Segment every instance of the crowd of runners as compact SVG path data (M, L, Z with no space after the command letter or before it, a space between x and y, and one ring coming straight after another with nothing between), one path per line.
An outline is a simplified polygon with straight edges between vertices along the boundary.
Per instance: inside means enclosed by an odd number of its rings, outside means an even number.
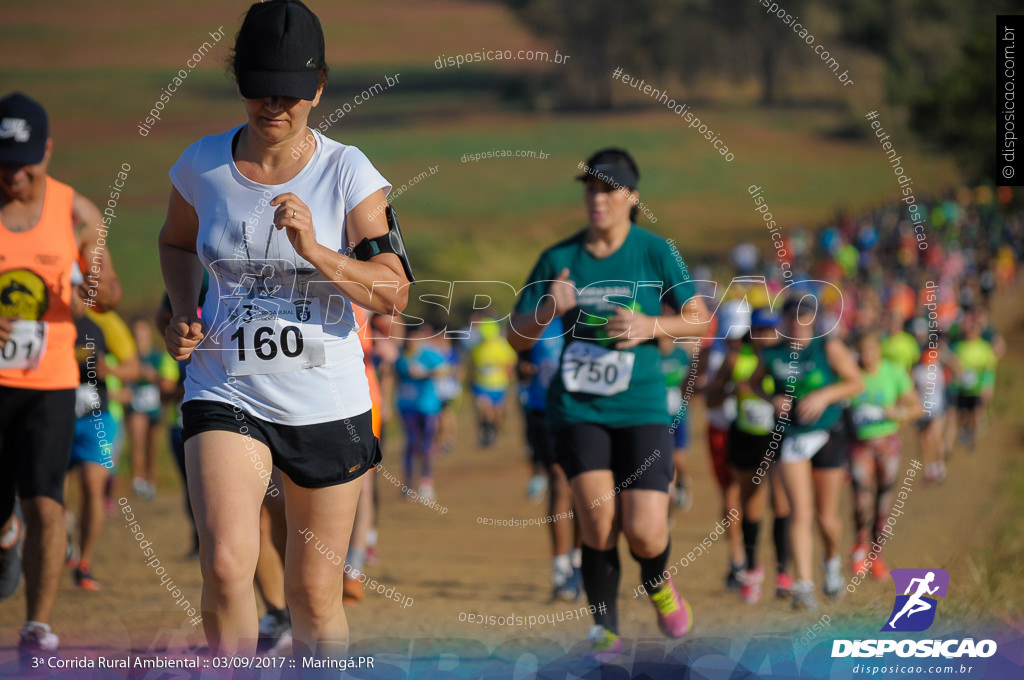
M122 294L105 242L104 218L91 202L46 174L52 148L44 109L20 92L0 99L6 135L0 142L0 432L0 600L13 596L24 576L26 618L18 649L25 656L58 653L50 617L64 571L84 590L97 590L109 575L92 571L103 522L123 493L144 502L157 496L157 452L173 453L204 584L201 608L208 646L216 653L285 652L325 657L344 655L349 632L343 605L357 605L375 561L379 506L397 501L389 485L375 485L382 436L401 436L400 494L406 501L432 504L446 492L436 459L457 446L488 453L499 439L525 442L529 499L548 504L552 600L588 600L595 617L588 638L597 661L613 661L622 650L617 603L623 572L618 546L624 538L663 634L684 637L698 616L685 599L686 582L670 572L670 525L696 504L713 505L726 519L726 587L751 606L760 603L769 576L775 597L814 611L819 597L840 598L848 577L884 579L890 565L883 548L900 475L910 454L921 459L927 483L956 485L956 458L973 455L984 430L1005 343L989 319L992 301L1014 288L1024 245L1024 225L1007 188L961 188L922 205L929 231L917 233L901 202L813 229L792 227L768 248L740 243L720 267L701 265L638 221L640 167L627 150L607 147L590 156L580 177L586 227L543 250L525 278L513 310L488 309L451 329L451 319L403 319L412 271L386 199L391 185L358 149L332 141L305 125L328 77L320 22L302 3L273 1L252 6L238 35L232 63L247 123L192 144L170 171L171 197L158 248L167 293L150 315L124 321L114 310ZM760 527L769 507L774 561L768 570L758 553ZM698 485L690 457L709 454L714 481ZM458 433L456 412L471 407L477 431ZM516 401L522 409L523 433L508 427ZM65 506L65 485L78 484L79 505ZM849 487L854 512L843 518L839 501ZM816 526L825 562L814 565ZM854 544L842 545L844 523L853 527ZM691 417L699 398L707 418Z

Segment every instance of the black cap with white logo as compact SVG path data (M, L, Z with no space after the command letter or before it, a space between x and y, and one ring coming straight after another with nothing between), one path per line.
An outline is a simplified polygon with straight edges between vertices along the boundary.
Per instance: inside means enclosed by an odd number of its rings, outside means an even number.
M48 118L44 108L39 103L19 91L0 99L0 164L33 165L41 162L45 156L46 142L48 138Z
M325 63L325 51L323 31L318 17L299 0L271 0L252 5L247 13L237 37L235 48L235 70L241 94L248 99L276 96L314 100L319 85L318 71Z
M584 172L575 178L580 181L586 181L594 177L617 189L625 188L631 190L637 189L639 178L639 170L633 157L625 149L612 147L600 150L588 158L583 167Z

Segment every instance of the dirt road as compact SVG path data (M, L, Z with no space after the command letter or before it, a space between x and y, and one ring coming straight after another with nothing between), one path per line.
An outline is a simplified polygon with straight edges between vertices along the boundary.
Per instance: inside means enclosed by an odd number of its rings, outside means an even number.
M430 656L434 638L449 638L446 650L459 649L461 657L485 657L503 644L494 657L515 659L523 650L548 649L553 655L580 642L586 635L590 617L573 618L572 612L585 604L550 604L548 535L545 526L496 527L479 524L478 518L520 519L541 518L546 510L527 501L525 491L529 473L516 413L494 449L476 449L470 412L463 410L458 445L437 463L437 499L447 512L404 501L391 483L380 478L379 565L366 570L389 594L400 593L406 604L369 592L364 602L348 609L355 652L394 650L405 656ZM201 586L198 564L184 557L189 541L178 492L170 489L170 476L157 500L149 503L127 498L165 572L180 588L181 596L169 595L120 516L109 519L93 570L104 586L98 593L75 590L68 574L62 582L54 619L66 655L122 654L166 649L170 654L202 643L201 626L194 629L178 599L198 607ZM951 573L949 600L971 597L976 584L972 560L996 529L999 516L996 492L1006 459L1021 452L1020 432L1010 422L992 421L976 454L955 453L945 485L926 485L919 472L886 554L891 567L942 567ZM837 603L823 602L821 614L793 613L788 603L768 597L760 605L748 606L723 587L727 560L724 541L680 571L676 584L692 605L696 621L691 638L731 637L770 633L793 637L802 634L824 614L834 621L881 621L892 605L892 583L867 581ZM690 512L674 515L672 563L699 544L722 518L702 436L692 436L691 462L697 497ZM665 650L673 647L659 635L650 603L630 596L639 579L638 568L621 546L624 570L619 602L622 634ZM1024 328L1019 314L1005 298L997 314L1010 347L996 399L1019 399L1024 351ZM0 606L0 673L9 673L24 608L24 590ZM460 613L527 617L561 613L566 621L538 626L482 626L460 621ZM385 462L390 473L400 470L400 435L387 440ZM691 433L702 433L702 406L695 402ZM915 441L907 437L903 468L918 454ZM764 531L763 557L771 557L770 531ZM947 620L932 631L955 630L959 622ZM440 657L434 663L458 664L456 659ZM843 551L851 545L848 526ZM843 512L850 507L847 488Z

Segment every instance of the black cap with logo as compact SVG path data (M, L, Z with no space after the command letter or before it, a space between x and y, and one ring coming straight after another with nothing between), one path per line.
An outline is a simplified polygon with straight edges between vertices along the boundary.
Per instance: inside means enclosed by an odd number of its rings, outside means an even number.
M45 156L46 142L48 138L48 117L42 105L20 92L15 92L0 99L0 163L20 165L34 165L40 163Z
M623 188L631 190L637 189L639 178L639 171L635 161L629 152L621 148L609 147L596 152L587 159L584 168L584 173L575 178L583 182L592 177L600 180L616 189Z
M235 47L235 72L241 94L248 99L276 96L314 100L319 84L318 71L325 63L325 48L323 31L318 17L299 0L271 0L252 5L247 13L237 37Z

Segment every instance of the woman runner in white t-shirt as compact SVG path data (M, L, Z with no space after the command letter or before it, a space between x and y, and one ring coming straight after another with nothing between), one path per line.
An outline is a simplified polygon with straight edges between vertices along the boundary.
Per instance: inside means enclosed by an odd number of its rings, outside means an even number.
M232 66L248 119L246 125L192 144L171 170L172 190L166 221L160 236L161 265L174 316L165 336L168 350L176 360L189 359L183 419L189 492L199 533L203 580L202 617L209 644L214 654L248 654L255 650L258 616L252 581L259 550L259 516L272 465L281 469L289 523L285 567L285 587L297 653L320 656L344 654L349 629L342 607L343 566L361 484L356 480L380 460L379 445L371 430L371 404L351 305L355 303L383 314L405 309L408 281L398 256L385 252L363 262L347 255L364 239L386 235L389 226L383 216L389 184L358 149L335 142L306 127L311 110L318 104L326 79L323 33L318 18L299 1L273 0L250 7L236 40ZM199 319L195 313L204 267L210 272L210 288Z

